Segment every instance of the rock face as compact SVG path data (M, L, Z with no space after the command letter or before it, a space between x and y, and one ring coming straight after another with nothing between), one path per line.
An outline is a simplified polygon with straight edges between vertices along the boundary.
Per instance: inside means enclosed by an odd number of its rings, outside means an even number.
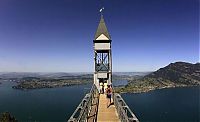
M119 88L118 87L117 92L134 92L132 93L146 92L151 90L158 89L174 87L193 86L195 86L200 85L200 63L193 64L184 62L175 62L177 63L172 63L167 66L147 75L140 79L129 81L128 85L124 86L126 87Z
M0 114L0 122L19 122L12 116L11 116L9 112L5 112L5 113Z
M163 68L161 68L155 72L152 73L144 77L149 78L153 78L165 80L168 80L175 83L179 83L187 85L199 85L200 83L200 63L193 64L184 62L175 62L177 63L172 63L167 66Z

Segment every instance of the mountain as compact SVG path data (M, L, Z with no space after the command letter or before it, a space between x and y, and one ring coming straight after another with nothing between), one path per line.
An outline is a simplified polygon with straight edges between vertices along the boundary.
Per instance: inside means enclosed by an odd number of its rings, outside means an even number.
M165 67L161 68L160 69L145 76L140 79L129 81L129 82L125 87L117 88L116 92L132 92L136 93L141 92L146 92L151 90L158 89L174 87L193 86L195 86L200 85L200 63L193 64L185 62L174 62L176 63L172 63Z
M0 72L0 79L5 79L7 80L12 79L10 80L16 79L20 79L28 77L43 78L57 78L74 77L78 76L87 75L87 73L73 73L57 72L53 73L33 72Z
M52 78L56 79L60 78L65 79L76 78L81 76L82 77L93 78L93 73L91 72L79 72L75 73L65 72L54 72L50 73L46 72L0 72L0 81L1 79L10 80L18 80L24 78L32 78L30 77L35 78L33 77L38 78ZM151 72L113 72L113 76L117 76L115 77L121 76L119 77L124 76L144 76L150 73Z
M144 77L146 78L150 78L159 79L163 81L164 81L168 80L175 83L179 83L187 85L199 85L200 83L200 63L193 64L184 62L175 62L177 63L172 63L167 66L163 68L161 68L155 72L152 73Z

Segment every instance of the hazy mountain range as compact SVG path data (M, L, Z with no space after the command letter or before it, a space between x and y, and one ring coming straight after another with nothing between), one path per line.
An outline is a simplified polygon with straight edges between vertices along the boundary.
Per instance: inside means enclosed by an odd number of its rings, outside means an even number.
M84 76L84 75L88 77L93 77L93 73L91 72L85 72L75 73L59 72L51 73L35 72L0 72L0 79L20 79L25 77L29 77L46 78L60 78L75 77ZM151 72L114 72L113 75L126 76L144 76L150 73Z
M181 62L175 62L154 72L114 72L113 75L113 81L116 80L120 80L124 79L129 81L128 85L124 87L117 89L117 91L122 92L144 92L156 89L175 87L192 86L200 85L200 63L192 64L193 63ZM58 87L62 86L79 84L86 83L92 83L93 79L93 74L91 73L67 73L63 72L51 73L42 73L38 72L34 73L28 72L11 72L9 73L0 73L0 79L8 79L16 81L19 83L17 88L35 88ZM34 85L34 84L38 84L39 85Z

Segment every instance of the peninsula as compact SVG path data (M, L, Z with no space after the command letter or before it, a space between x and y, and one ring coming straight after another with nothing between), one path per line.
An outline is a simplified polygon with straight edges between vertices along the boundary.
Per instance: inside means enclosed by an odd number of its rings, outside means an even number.
M41 78L35 77L27 77L21 78L21 79L17 81L17 85L12 87L15 89L36 89L47 88L51 88L67 86L83 84L87 84L92 82L92 80L91 75L81 75L79 76L62 77L58 78L43 78L39 77Z

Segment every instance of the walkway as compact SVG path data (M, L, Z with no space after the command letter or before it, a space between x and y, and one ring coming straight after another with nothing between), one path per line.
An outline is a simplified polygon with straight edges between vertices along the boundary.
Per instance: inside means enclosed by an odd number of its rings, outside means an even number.
M111 105L108 109L107 106L107 100L106 95L102 94L100 94L99 99L98 113L97 116L97 122L106 122L104 121L109 122L120 122L120 118L119 120L118 115L116 109L114 105Z

